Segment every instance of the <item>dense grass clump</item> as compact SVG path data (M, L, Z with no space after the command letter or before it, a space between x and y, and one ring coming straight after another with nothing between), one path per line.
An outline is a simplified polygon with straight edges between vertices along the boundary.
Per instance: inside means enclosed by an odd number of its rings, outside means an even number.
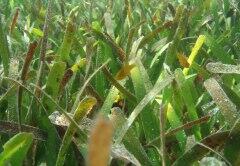
M239 64L240 46L240 3L236 0L120 0L89 0L85 1L67 0L1 0L0 5L0 165L82 165L99 166L110 165L114 166L129 165L168 165L240 165L240 133L239 113L240 105L240 69Z

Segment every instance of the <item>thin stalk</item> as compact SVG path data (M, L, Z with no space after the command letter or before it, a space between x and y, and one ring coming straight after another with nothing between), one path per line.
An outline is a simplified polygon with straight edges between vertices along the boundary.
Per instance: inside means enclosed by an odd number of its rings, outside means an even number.
M84 84L80 90L75 101L71 111L73 113L77 108L78 104L80 101L82 95L85 89L88 85L93 77L97 74L97 72L103 68L109 63L110 59L109 59L104 63L102 64L104 65L102 65L96 70L92 73L87 80L85 80Z
M46 15L44 24L43 33L43 37L41 42L40 53L40 63L38 72L37 77L36 85L39 87L41 87L42 81L42 75L45 64L45 58L47 45L48 39L48 35L50 19L51 9L52 0L49 0L48 3ZM32 110L35 103L33 98L32 97L31 101L27 114L28 115L32 115ZM34 90L34 94L39 98L40 96L40 92L37 87ZM25 118L28 119L28 116Z
M164 109L164 106L161 106L160 111L160 129L161 133L160 131L161 146L160 148L162 153L162 166L166 166L166 151L165 140L166 138L165 133L165 129L166 113L166 109Z
M51 9L52 0L49 0L48 3L47 11L44 24L43 32L43 36L41 44L40 53L40 69L38 75L37 81L37 85L40 87L41 85L42 75L44 67L45 61L46 50L48 41L48 35L50 19ZM36 88L35 91L37 90Z
M7 77L3 77L3 79L7 79L5 80L10 81L16 85L14 85L10 88L13 88L17 86L20 86L24 88L22 89L24 89L33 96L33 100L34 99L41 105L45 112L46 112L46 110L43 105L42 103L36 95L29 89L20 82L11 78ZM6 94L1 98L0 97L0 101L4 99L6 96L4 96L7 95L6 93L7 93L9 92L4 93Z
M9 28L9 32L11 35L13 31L16 26L19 15L20 8L16 8L13 19L12 18L11 26Z
M15 92L13 91L15 91L17 87L14 85L12 85L5 93L1 95L0 100L0 104L4 99L8 99L6 98L11 94Z
M100 97L100 95L93 86L89 83L86 88L86 94L87 94L96 98L97 100L97 105L96 103L97 108L102 106L103 104L103 99L101 95ZM84 76L82 75L80 75L80 79L83 80L84 78Z
M210 118L210 116L208 115L206 116L205 116L193 121L191 121L183 125L171 130L165 134L167 138L168 137L171 136L182 130L190 129L191 128L196 125L201 125L199 124L206 123Z
M174 135L178 132L184 130L192 128L193 126L202 124L207 122L210 118L210 117L211 116L208 115L204 116L196 120L188 122L189 123L183 124L183 125L173 129L165 133L165 137L168 138L169 138ZM148 143L147 146L154 144L154 143L159 141L160 139L160 137L158 137Z
M25 85L27 73L28 70L34 54L35 52L35 50L37 46L37 42L36 41L32 43L30 43L28 50L23 66L21 74L20 81L21 81L23 85ZM17 92L17 104L16 109L17 107L18 120L19 128L19 132L21 132L21 127L22 121L21 123L22 116L21 116L22 101L23 91L23 87L21 86L19 86Z

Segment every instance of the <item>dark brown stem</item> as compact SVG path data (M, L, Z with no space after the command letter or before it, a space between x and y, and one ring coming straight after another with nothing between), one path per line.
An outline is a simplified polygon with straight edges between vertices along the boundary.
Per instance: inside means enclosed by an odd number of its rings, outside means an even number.
M14 16L12 20L11 25L9 29L9 33L11 34L15 27L16 26L19 14L19 10L21 9L17 8L16 9Z
M198 119L187 123L181 126L171 130L169 132L165 133L165 138L171 138L171 136L172 136L178 132L182 130L189 129L196 125L203 124L201 123L206 123L210 118L210 116L208 115L205 116ZM160 141L160 137L158 137L149 142L146 146L150 146L155 143Z
M37 46L37 42L36 41L32 43L30 43L28 50L23 66L21 74L20 80L24 86L24 83L25 85L27 73L31 62ZM19 86L17 92L17 107L16 105L18 117L19 128L19 132L21 132L21 126L22 122L21 121L22 119L21 114L22 100L23 90L22 86Z
M210 116L208 115L203 117L202 117L198 119L187 123L181 126L171 130L170 131L166 133L166 137L172 136L173 135L182 130L189 129L196 125L197 125L207 122L210 118Z

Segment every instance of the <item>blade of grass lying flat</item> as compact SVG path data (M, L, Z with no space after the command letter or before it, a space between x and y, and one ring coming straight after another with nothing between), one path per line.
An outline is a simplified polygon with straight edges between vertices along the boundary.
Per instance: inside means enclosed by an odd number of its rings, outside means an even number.
M176 69L175 72L175 76L179 89L180 93L183 98L185 104L187 108L188 114L188 116L190 120L194 120L198 119L198 116L197 111L195 107L194 101L195 101L193 97L191 89L189 85L189 83L185 78L183 73L181 69ZM199 126L195 126L193 129L194 134L197 140L199 140L201 139L201 135L200 128Z
M212 97L215 103L216 103L225 119L231 127L232 127L238 118L239 116L239 114L236 108L236 107L230 100L219 84L214 78L210 78L204 82L204 85L205 87Z
M230 74L240 74L240 66L238 65L222 64L224 63L218 62L216 63L208 63L206 66L207 70L211 72L212 73Z
M0 13L0 42L1 40L0 49L0 54L2 61L4 69L4 75L7 76L8 76L9 72L10 57L10 53L7 40L3 27L1 15Z
M173 81L173 76L168 76L168 77L163 79L161 82L160 78L156 83L151 91L147 94L144 97L140 102L135 108L132 112L127 121L123 126L119 136L117 139L116 143L120 143L122 140L122 139L126 133L129 128L133 123L136 118L141 112L148 103L155 98L156 95Z
M64 165L65 157L69 146L71 142L73 136L76 131L76 129L72 123L70 123L70 124L63 138L63 139L58 155L56 165L59 166ZM74 113L73 119L78 122L82 120L88 113L96 103L96 99L92 97L85 97L79 104L75 112Z
M101 119L101 118L97 120L96 125L93 129L90 135L90 139L88 149L88 161L87 165L92 166L104 166L108 165L109 160L110 156L112 139L113 128L111 123L109 120Z

